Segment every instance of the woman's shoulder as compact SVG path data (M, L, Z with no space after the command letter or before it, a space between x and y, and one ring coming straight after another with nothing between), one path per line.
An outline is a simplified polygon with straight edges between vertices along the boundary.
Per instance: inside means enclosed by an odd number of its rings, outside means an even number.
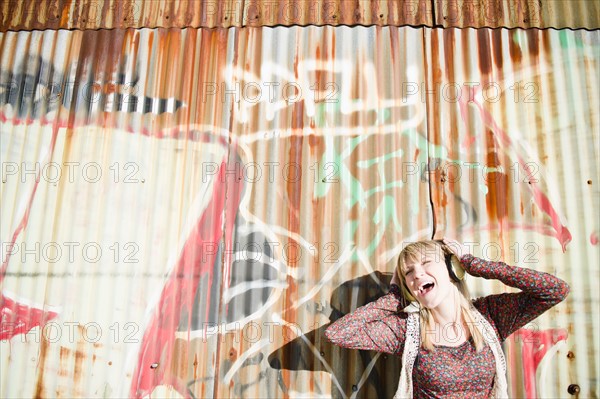
M475 308L479 311L483 313L487 313L489 310L489 305L490 300L493 295L489 295L487 296L483 296L472 299L471 302Z
M499 331L498 331L494 315L493 306L490 306L490 297L497 295L488 295L490 296L479 297L471 301L474 307L491 325L494 329L497 336L499 337Z
M489 321L493 323L494 321L494 306L492 306L492 301L495 301L499 298L491 298L493 297L497 297L497 295L489 295L485 296L476 298L471 301L475 309L476 309Z

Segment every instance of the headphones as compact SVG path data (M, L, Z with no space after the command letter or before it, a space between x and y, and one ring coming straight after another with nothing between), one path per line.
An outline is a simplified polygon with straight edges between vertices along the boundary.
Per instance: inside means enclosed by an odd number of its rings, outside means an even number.
M436 242L440 243L442 250L444 254L446 266L448 270L449 274L451 278L454 282L459 282L464 280L465 275L465 271L462 266L460 261L456 255L440 240L436 240Z

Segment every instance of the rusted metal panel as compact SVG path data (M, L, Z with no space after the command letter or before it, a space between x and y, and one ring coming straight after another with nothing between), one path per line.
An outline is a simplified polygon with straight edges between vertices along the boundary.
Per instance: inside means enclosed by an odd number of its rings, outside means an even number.
M22 2L18 0L3 0L0 4L1 30L63 29L162 28L183 28L188 27L201 28L255 26L332 25L411 25L415 26L432 25L432 3L428 0L391 1L343 0L317 0L253 1L231 0L224 1L208 0L187 0L177 1L165 0L149 1L131 0L87 1L69 2L58 0L42 0L38 2Z
M26 2L18 0L1 0L0 5L1 30L66 29L98 29L155 28L159 27L168 28L202 27L207 28L222 27L241 27L244 1L240 0L183 0L179 1L163 0L142 1L138 0L108 0L104 1L92 0L79 1L45 0Z
M432 26L432 3L427 0L410 0L406 1L390 0L377 1L355 0L315 0L311 1L295 0L287 0L276 2L265 0L256 1L251 0L244 3L244 11L243 18L244 26L257 26L330 25L334 26L341 25L363 25L396 26L407 25L418 26L425 25Z
M150 1L89 1L69 2L58 0L42 0L38 2L23 2L16 0L4 0L0 5L2 30L61 29L140 28L175 28L194 27L199 28L255 26L332 25L411 25L415 26L432 25L432 13L431 2L427 0L394 1L340 0L326 0L244 1L238 0L218 1L214 0Z
M248 1L236 0L218 1L214 0L148 1L133 0L119 1L86 1L70 2L59 0L42 0L34 2L24 2L17 0L3 0L0 4L0 30L65 29L162 28L210 28L219 27L266 26L347 25L410 26L542 28L600 29L600 7L596 2L585 0L554 0L550 1L534 0L505 1L475 0L383 0L379 1L357 0L322 0Z
M319 27L289 28L57 30L1 33L0 38L0 112L2 283L0 363L2 397L119 397L148 395L164 397L391 397L400 373L398 357L341 349L328 344L321 333L329 322L384 293L398 253L406 242L442 234L480 243L474 252L493 259L501 249L507 262L554 273L572 285L570 297L531 326L546 346L540 349L517 337L505 342L512 396L564 397L570 384L579 384L581 397L598 396L598 346L598 176L598 32L577 31L443 30L384 27ZM500 283L474 278L469 284L475 296L505 291Z
M600 29L600 9L597 2L582 0L554 0L550 1L532 0L507 1L471 0L438 0L434 2L427 0L386 0L378 1L356 0L325 0L245 1L239 0L217 1L186 0L178 1L163 0L151 1L86 1L70 2L58 0L41 0L37 2L24 2L17 0L5 0L0 3L0 30L62 29L165 28L202 28L256 26L354 25L404 26L483 27Z
M486 27L495 28L499 27L512 28L547 28L596 29L600 28L600 5L596 1L578 0L435 0L435 18L436 26L451 27L471 27L475 28Z

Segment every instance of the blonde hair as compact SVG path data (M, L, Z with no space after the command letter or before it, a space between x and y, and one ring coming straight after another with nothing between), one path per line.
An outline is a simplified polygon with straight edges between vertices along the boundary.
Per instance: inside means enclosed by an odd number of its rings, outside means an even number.
M432 240L426 240L408 244L402 251L398 259L397 268L397 272L401 282L400 287L404 298L410 301L416 301L416 298L411 294L406 282L404 271L407 262L417 262L421 263L425 257L440 256L444 257L447 253L440 242ZM458 304L457 313L462 316L473 339L477 352L480 352L484 347L484 338L479 330L475 325L475 319L471 311L471 301L467 286L464 279L457 282L457 281L450 280L458 290L454 291L458 294ZM420 330L422 345L425 349L431 351L435 350L430 334L426 331L435 331L433 316L430 309L421 306L420 315Z

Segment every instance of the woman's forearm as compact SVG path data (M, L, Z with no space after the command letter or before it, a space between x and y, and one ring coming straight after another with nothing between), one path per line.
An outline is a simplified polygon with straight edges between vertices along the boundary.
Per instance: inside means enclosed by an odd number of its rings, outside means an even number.
M547 273L514 266L510 266L502 262L491 262L465 254L461 259L463 266L469 274L488 279L497 279L507 285L522 290L517 293L507 293L492 295L477 299L474 303L478 309L493 319L501 339L504 340L511 334L565 299L569 292L569 285L559 278Z
M511 287L517 288L537 298L549 301L549 302L558 303L565 299L568 294L570 289L567 283L559 278L548 273L515 266L511 266L503 262L497 262L489 261L466 254L461 257L461 262L469 274L487 279L496 279Z
M399 315L405 304L397 285L392 285L388 293L375 301L361 307L337 320L325 330L325 336L328 341L340 346L351 349L374 350L381 352L392 353L398 352L405 333L405 319Z

